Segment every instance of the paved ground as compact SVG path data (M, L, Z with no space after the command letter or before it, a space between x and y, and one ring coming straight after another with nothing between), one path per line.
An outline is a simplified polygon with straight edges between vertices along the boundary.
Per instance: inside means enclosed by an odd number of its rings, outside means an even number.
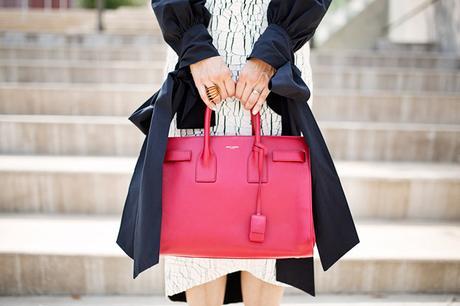
M424 294L411 295L324 295L314 297L306 295L294 295L284 296L282 305L297 306L304 305L317 304L323 306L355 305L364 306L397 306L401 305L408 306L439 306L443 305L456 306L460 306L460 295L422 295ZM161 296L142 297L118 296L107 296L103 297L97 296L69 297L71 296L33 296L29 297L0 297L0 306L68 306L72 305L81 306L102 306L106 305L117 306L151 306L180 305L187 305L184 303L172 302ZM235 303L231 306L243 306L242 303Z

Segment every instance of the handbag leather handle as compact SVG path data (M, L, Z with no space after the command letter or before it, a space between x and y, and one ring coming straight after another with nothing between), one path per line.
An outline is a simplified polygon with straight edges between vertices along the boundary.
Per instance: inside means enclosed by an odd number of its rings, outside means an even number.
M212 110L208 107L207 106L205 111L204 126L204 142L203 149L206 153L203 158L207 158L210 148L209 146L210 142L210 130L211 112ZM259 112L255 115L254 116L251 111L251 117L252 133L255 137L255 142L257 143L261 142L260 141L261 132L260 134L261 127L260 116L260 112Z
M199 157L197 161L195 174L195 178L196 182L215 182L216 180L217 167L215 154L212 150L210 143L210 132L211 112L212 110L207 106L205 110L204 123L204 127L203 148ZM251 111L251 117L252 133L254 136L254 150L258 151L258 149L265 149L261 143L261 132L260 111L254 116ZM266 178L263 180L266 181Z

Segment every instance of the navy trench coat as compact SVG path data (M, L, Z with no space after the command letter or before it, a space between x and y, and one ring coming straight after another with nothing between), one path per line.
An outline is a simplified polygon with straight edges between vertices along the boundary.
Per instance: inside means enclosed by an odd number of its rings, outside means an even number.
M203 59L219 54L207 29L211 17L204 5L205 1L153 0L152 6L165 40L178 54L178 61L174 70L168 73L161 87L131 114L129 119L145 136L129 186L116 242L128 256L134 260L133 278L143 271L159 263L160 237L162 210L162 169L170 125L175 113L178 128L203 128L205 107L193 80L189 65ZM265 103L282 117L282 135L302 135L309 148L311 162L313 214L316 245L323 270L326 271L346 253L360 242L348 204L332 159L314 116L307 103L310 92L294 62L294 53L310 39L329 6L330 0L270 0L267 13L268 25L255 43L249 56L261 59L272 65L276 70L268 85L270 92ZM293 286L315 297L313 257L276 259L276 279ZM224 304L242 302L240 271L228 274ZM185 291L168 297L173 301L186 301ZM215 126L215 115L212 111L211 126Z

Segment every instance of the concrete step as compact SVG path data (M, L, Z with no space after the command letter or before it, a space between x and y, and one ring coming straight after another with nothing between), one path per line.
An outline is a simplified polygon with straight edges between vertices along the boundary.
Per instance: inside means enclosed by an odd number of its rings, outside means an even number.
M1 153L26 154L57 154L86 155L115 155L120 156L135 155L139 152L144 136L126 117L103 116L75 116L17 115L0 115L0 134L2 138L0 149Z
M68 60L75 61L79 60L104 61L158 61L166 57L166 43L157 43L153 44L145 43L144 45L134 46L113 46L96 47L92 46L86 47L79 47L73 46L67 47L44 47L34 46L8 47L4 46L0 47L0 59L10 61L17 60Z
M44 50L64 48L69 48L74 53L78 53L83 48L87 50L101 50L97 48L108 49L108 52L113 49L118 50L118 48L130 48L133 50L138 50L142 47L153 45L164 45L165 43L159 31L152 29L151 33L137 33L133 34L123 33L92 32L88 33L67 33L46 32L42 33L38 32L10 31L0 31L0 45L4 48L40 48Z
M128 116L161 85L116 85L48 83L0 83L0 114L47 115L79 115ZM425 123L460 124L460 95L437 92L411 93L398 94L386 91L373 91L357 93L352 91L343 90L334 92L324 89L319 89L314 92L314 99L313 110L317 119L328 121L355 121Z
M11 8L0 11L0 28L3 31L16 31L46 33L94 33L97 28L97 15L94 10L79 8L73 8L70 10L27 10ZM159 30L158 24L150 5L148 4L142 7L125 7L117 9L104 11L103 20L105 31L112 33L127 33L131 34L142 33L151 33Z
M12 213L121 214L136 158L114 157L97 157L0 155L0 212ZM358 218L419 219L444 220L460 220L460 164L387 163L379 162L358 162L336 161L335 164L353 213Z
M313 111L317 119L327 121L354 121L369 122L421 123L460 124L460 96L455 93L427 92L421 93L414 92L398 93L387 91L354 92L350 90L339 91L333 92L326 89L319 89L313 93Z
M108 62L80 61L59 61L51 60L40 60L0 61L0 82L56 82L73 83L77 82L82 83L141 84L152 83L161 84L164 80L163 70L164 68L164 62L159 61L155 62L112 61Z
M452 125L423 124L401 123L357 122L345 121L341 122L321 121L319 124L332 155L335 159L379 161L409 161L460 162L460 125Z
M116 43L113 45L101 44L88 46L84 45L80 46L73 44L69 46L67 45L54 46L46 45L23 45L19 43L0 46L0 59L19 60L28 60L32 59L41 60L49 59L60 60L66 59L79 60L120 60L124 61L129 60L146 60L154 61L159 59L158 54L163 54L166 50L167 44L161 40L161 34L159 39L150 41L145 41L144 45L120 45ZM390 67L453 70L460 69L460 57L455 55L440 53L432 53L386 52L386 53L371 51L348 50L334 51L320 51L312 50L311 57L311 63L313 67L320 66L341 66L364 67ZM158 53L150 52L157 49Z
M460 124L460 96L453 94L431 92L417 93L397 93L381 91L360 92L346 91L331 92L326 89L320 89L314 92L313 110L317 119L327 121L357 121L415 123L427 123Z
M96 14L90 10L78 9L67 12L60 10L50 10L46 11L40 10L7 9L3 8L0 12L0 28L4 31L16 31L39 32L60 32L62 33L72 31L87 31L91 28L96 29L94 26L97 18Z
M357 302L361 306L386 306L399 305L422 306L456 306L460 305L458 301L460 297L455 294L392 294L377 293L368 295L354 294L321 294L314 297L303 294L284 294L280 306L287 306L316 305L339 306L356 305ZM136 296L120 295L98 296L90 295L40 296L16 296L0 297L0 306L34 306L38 305L55 306L124 306L128 305L135 306L142 306L153 305L157 306L176 305L186 305L185 303L173 302L169 300L166 296ZM243 303L234 303L233 306L243 306Z
M0 82L35 82L102 83L131 84L162 83L164 79L164 63L147 61L88 61L22 60L18 61L2 60L0 64ZM371 68L335 67L316 66L313 71L314 75L315 88L334 90L340 89L367 90L415 91L460 92L460 71L445 71L434 69Z
M2 138L0 145L0 153L5 154L41 154L102 155L131 156L137 155L144 139L144 135L126 117L114 116L5 115L0 115L0 134ZM460 162L460 125L390 123L337 121L318 121L333 156L337 159L352 160L419 161Z
M419 92L433 91L440 92L460 92L460 72L456 71L443 71L432 69L372 68L364 67L342 67L338 66L332 67L317 67L313 68L314 80L314 88L330 90L346 89L359 91L384 90L398 92L412 91Z
M159 264L141 274L138 279L132 281L132 262L115 243L119 225L119 217L57 216L1 215L0 220L0 295L70 294L164 294L163 273L164 264L162 256ZM460 226L456 223L422 222L395 222L368 220L356 222L361 242L341 258L339 262L326 272L321 269L316 246L314 250L316 287L318 293L358 293L362 294L382 292L389 293L454 293L460 291L460 280L458 276L460 260ZM286 294L298 293L298 288L286 288ZM427 248L427 240L431 244Z
M0 83L0 114L45 115L80 115L119 116L123 116L127 117L139 107L152 93L160 88L160 84L131 84L122 86L110 84L52 83Z
M321 50L312 53L311 62L313 66L340 66L363 67L390 67L411 68L434 69L434 68L446 70L456 70L460 69L460 56L453 54L449 54L437 52L386 52L371 50L339 50Z

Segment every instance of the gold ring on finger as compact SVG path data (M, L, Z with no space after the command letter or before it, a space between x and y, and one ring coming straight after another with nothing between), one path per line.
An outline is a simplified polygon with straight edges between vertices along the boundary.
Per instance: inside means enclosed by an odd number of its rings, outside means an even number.
M219 89L217 85L213 85L209 87L208 87L205 85L207 97L212 101L217 97L220 95Z

